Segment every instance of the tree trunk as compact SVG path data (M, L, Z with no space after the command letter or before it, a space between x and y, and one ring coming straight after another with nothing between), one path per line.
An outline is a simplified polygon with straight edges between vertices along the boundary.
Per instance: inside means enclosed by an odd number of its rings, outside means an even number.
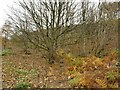
M48 60L49 64L53 64L55 60L54 55L55 55L55 51L53 47L52 46L48 52Z

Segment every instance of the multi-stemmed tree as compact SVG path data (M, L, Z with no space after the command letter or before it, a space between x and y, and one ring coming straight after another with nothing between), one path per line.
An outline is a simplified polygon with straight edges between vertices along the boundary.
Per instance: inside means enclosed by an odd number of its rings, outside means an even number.
M10 16L11 19L13 23L13 25L16 31L20 33L18 34L22 34L24 35L23 37L25 38L32 44L37 48L46 52L48 56L49 62L53 62L54 56L56 52L57 48L61 47L64 43L63 37L67 36L71 31L73 31L76 26L73 24L75 23L74 20L76 16L76 8L77 4L76 4L72 1L68 1L68 2L56 0L51 1L47 0L43 1L39 0L33 0L27 1L23 0L22 3L20 0L19 3L18 3L21 10L17 10L13 9L12 12L13 12L13 16Z

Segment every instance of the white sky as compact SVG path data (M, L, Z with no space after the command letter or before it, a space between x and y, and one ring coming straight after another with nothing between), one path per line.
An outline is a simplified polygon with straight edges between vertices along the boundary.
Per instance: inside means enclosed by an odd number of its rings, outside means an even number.
M1 28L7 18L6 12L9 12L8 6L10 6L14 5L14 1L18 1L16 0L0 0L0 26Z
M8 6L14 6L14 2L19 1L17 0L0 0L0 26L1 28L4 23L6 19L7 21L7 17L6 12L9 12ZM98 2L100 0L89 0L93 2ZM109 1L114 1L112 0L106 0ZM81 0L76 0L79 1ZM118 1L120 0L116 0Z

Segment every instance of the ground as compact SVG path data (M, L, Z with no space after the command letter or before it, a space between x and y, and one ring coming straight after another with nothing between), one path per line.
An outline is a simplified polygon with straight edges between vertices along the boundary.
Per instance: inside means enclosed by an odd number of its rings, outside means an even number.
M118 75L118 70L116 66L117 64L117 57L119 50L116 51L116 49L108 54L108 55L101 58L97 57L93 55L89 55L85 57L77 57L71 53L66 53L67 50L59 49L55 58L55 63L50 65L40 52L34 50L30 50L31 53L27 54L25 54L24 50L20 47L15 46L15 44L8 44L7 48L2 50L2 72L3 88L22 88L26 87L37 88L60 88L79 87L83 88L84 86L91 87L97 87L101 88L106 87L114 88L118 87L118 81L117 83ZM76 49L72 48L73 49L77 51Z
M3 68L2 66L3 78L3 88L6 88L13 87L19 83L22 82L26 82L31 84L33 88L34 87L41 87L58 88L65 88L70 87L68 83L68 79L64 72L65 72L66 68L66 65L65 67L64 62L62 63L56 62L52 65L48 64L48 62L43 58L42 58L40 53L32 52L31 54L27 55L23 53L21 49L16 49L12 48L12 51L15 53L13 54L2 56L2 60ZM28 73L31 72L33 73Z

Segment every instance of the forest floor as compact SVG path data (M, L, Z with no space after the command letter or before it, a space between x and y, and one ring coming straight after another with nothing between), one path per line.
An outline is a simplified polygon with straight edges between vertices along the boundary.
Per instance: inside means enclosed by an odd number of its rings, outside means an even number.
M114 88L118 87L118 81L117 83L118 77L118 69L116 65L118 64L117 61L117 57L119 54L119 50L116 50L116 49L106 56L100 58L93 55L88 56L84 57L77 57L71 54L72 53L63 52L68 50L59 50L59 52L58 56L56 55L54 64L49 64L47 60L38 52L34 50L30 50L31 53L26 55L22 48L11 44L8 49L3 49L2 54L2 87L5 88L29 88L27 87L34 88L66 88L81 87L83 88L84 86L91 87L97 87L101 88L106 87ZM76 49L72 48L74 51L78 51Z
M66 88L70 87L68 83L68 78L65 74L66 68L67 66L63 63L56 62L52 65L48 64L48 63L44 58L43 59L39 53L32 52L31 54L27 55L22 52L18 49L12 49L13 52L14 50L14 54L2 56L2 69L3 75L2 73L3 81L3 88L11 88L18 87L24 83L28 83L30 84L32 88L46 87L53 88Z

